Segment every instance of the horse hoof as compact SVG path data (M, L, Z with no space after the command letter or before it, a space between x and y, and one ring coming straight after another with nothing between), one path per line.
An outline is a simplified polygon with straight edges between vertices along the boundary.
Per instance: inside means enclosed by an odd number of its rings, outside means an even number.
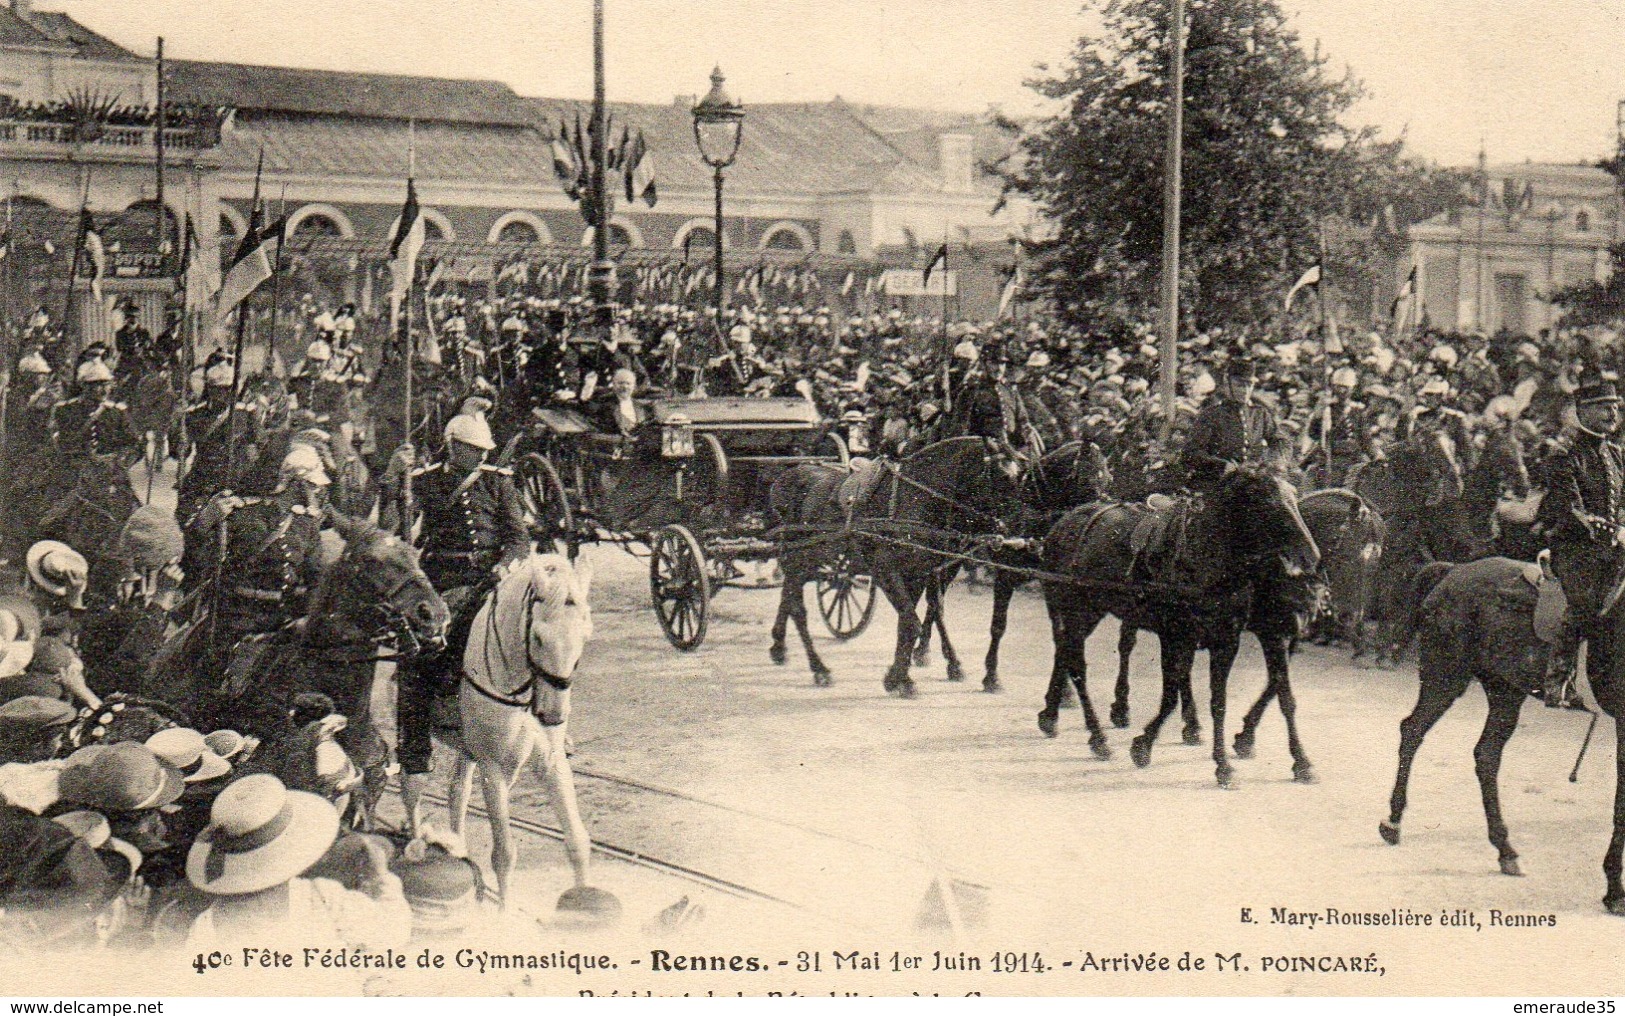
M1234 772L1233 768L1226 764L1220 764L1216 769L1216 776L1217 784L1221 789L1230 790L1235 789L1235 785Z
M1625 916L1625 893L1620 894L1605 896L1603 902L1606 909L1610 914L1618 916Z
M1200 745L1203 743L1199 727L1187 727L1182 732L1182 740L1185 745L1192 746Z
M1126 729L1129 725L1130 714L1126 706L1119 706L1114 704L1111 708L1110 713L1110 721L1114 728L1121 729Z
M957 664L950 664L947 669L946 680L950 682L959 683L964 682L965 678L965 674L963 668Z
M931 660L930 650L916 651L912 658L912 665L915 667L924 667L929 665Z
M1132 740L1130 750L1131 758L1136 767L1144 768L1149 765L1151 757L1151 747L1142 734Z
M1254 740L1239 733L1234 739L1233 744L1235 755L1241 759L1251 759L1254 755Z
M996 676L987 676L982 683L983 691L990 694L996 694L1003 691L1002 684Z
M1057 736L1058 732L1058 726L1057 717L1054 713L1041 712L1038 716L1038 725L1040 730L1046 737L1053 738Z
M916 686L912 680L906 680L899 683L897 687L897 693L900 699L914 699L917 695Z
M773 664L781 666L785 665L787 661L787 651L785 646L781 644L776 644L770 647L770 659Z
M1389 845L1394 846L1400 844L1401 834L1400 827L1396 824L1385 821L1379 823L1379 833L1383 841Z
M1522 877L1523 873L1516 857L1510 857L1508 858L1502 858L1499 863L1500 870L1502 874L1515 877Z
M1316 783L1317 779L1312 766L1309 762L1294 763L1293 770L1293 777L1295 782L1306 785Z
M825 688L832 686L833 682L832 676L830 672L826 670L814 670L813 677L815 687Z
M1104 737L1092 737L1089 742L1090 748L1095 757L1100 760L1110 760L1112 757L1112 752Z

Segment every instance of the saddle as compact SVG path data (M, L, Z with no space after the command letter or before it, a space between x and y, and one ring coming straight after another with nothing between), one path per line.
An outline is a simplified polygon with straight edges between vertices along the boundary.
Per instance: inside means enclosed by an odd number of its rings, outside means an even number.
M1141 570L1148 572L1163 570L1177 555L1183 543L1192 502L1177 500L1153 493L1142 506L1131 506L1142 512L1130 534L1131 563L1128 570L1131 575Z
M1562 633L1567 612L1567 600L1560 581L1550 571L1550 552L1542 550L1537 563L1525 564L1522 570L1522 578L1536 590L1537 597L1532 617L1532 626L1537 637L1544 643L1555 644Z

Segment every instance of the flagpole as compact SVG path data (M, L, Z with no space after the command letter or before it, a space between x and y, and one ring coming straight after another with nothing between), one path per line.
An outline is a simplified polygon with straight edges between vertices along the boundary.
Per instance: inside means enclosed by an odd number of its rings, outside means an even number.
M165 203L165 131L166 127L165 96L164 37L158 37L156 52L157 81L156 86L156 125L154 137L156 153L156 248L161 257L164 253L167 236L167 211Z
M1336 482L1331 477L1332 462L1331 439L1332 410L1331 406L1333 365L1330 338L1329 320L1326 295L1329 279L1325 225L1325 216L1320 216L1317 225L1317 234L1320 275L1316 287L1316 294L1319 313L1320 335L1324 365L1324 386L1323 397L1326 406L1323 422L1321 441L1326 474L1322 479L1325 484Z
M88 212L88 198L91 168L87 165L85 169L81 209L64 306L62 318L62 334L65 342L68 336L69 321L72 313L74 291L81 262L81 255L86 242L86 219ZM82 329L78 329L79 338L82 338ZM66 369L65 362L58 369ZM76 347L75 356L80 351Z
M402 344L403 356L403 443L415 449L413 442L412 400L414 363L412 330L413 326L412 287L415 280L415 264L408 266L408 285L404 295L405 305L405 332ZM401 485L400 537L411 542L413 510L412 468L403 469ZM415 173L415 119L408 118L408 193L413 193ZM398 235L402 240L402 248L411 247L405 238L412 225L405 222L403 209L403 217ZM415 257L416 251L405 251Z
M235 462L234 454L237 444L237 426L238 404L241 400L244 383L244 348L248 315L252 293L247 293L235 308L237 316L232 361L232 398L227 417L228 457L226 483L235 484L236 477L232 475ZM255 220L259 217L255 213L260 205L261 185L264 157L263 143L258 157L248 225L247 230L252 231L258 228ZM257 242L258 237L250 238L245 235L245 249L248 242Z
M282 270L286 232L285 217L285 201L287 185L283 183L279 197L276 223L278 228L276 257L273 262L271 284L271 314L266 346L266 366L268 372L275 359L276 352L277 321L280 293L280 274Z
M1178 358L1180 244L1185 0L1172 0L1170 31L1169 113L1164 172L1163 241L1161 272L1162 326L1162 346L1160 360L1160 390L1163 414L1161 438L1166 443L1172 433L1177 392Z
M944 232L943 250L941 314L940 321L940 352L943 364L944 415L952 411L953 394L951 390L951 371L952 351L949 344L948 327L948 292L947 227L945 223Z

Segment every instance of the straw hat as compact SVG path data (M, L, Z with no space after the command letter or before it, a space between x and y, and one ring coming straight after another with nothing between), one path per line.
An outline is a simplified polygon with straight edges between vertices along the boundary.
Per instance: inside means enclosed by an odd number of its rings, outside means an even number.
M185 789L181 771L160 761L154 753L142 744L127 741L108 745L94 745L81 748L68 758L59 780L61 799L86 806L105 813L121 813L149 810L173 803Z
M25 561L28 574L39 587L55 596L72 598L70 605L77 610L83 607L82 596L88 577L88 563L84 556L66 544L55 540L44 540L33 545L27 552Z
M196 838L187 858L186 875L193 886L211 895L239 895L263 891L295 878L322 858L337 837L340 822L338 812L322 797L299 791L289 791L275 775L257 774L237 780L220 793L212 805L210 825Z
M159 759L180 771L186 784L198 783L224 776L231 771L231 766L225 759L208 747L204 735L195 729L176 727L157 732L148 738L145 744Z

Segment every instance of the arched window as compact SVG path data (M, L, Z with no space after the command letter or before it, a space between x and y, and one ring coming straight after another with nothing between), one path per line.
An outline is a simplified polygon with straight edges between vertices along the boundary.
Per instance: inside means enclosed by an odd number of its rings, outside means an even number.
M520 220L514 220L503 225L496 238L498 243L512 243L535 244L540 242L540 238L534 226L527 222Z
M769 235L764 242L764 249L797 252L805 250L801 237L791 230L785 229L778 229Z
M692 228L685 235L684 246L690 249L714 249L716 242L715 234L713 229L701 226Z
M293 235L297 237L341 237L343 233L342 229L338 223L328 216L318 213L304 216L296 225Z
M850 230L842 230L839 235L837 242L837 253L844 254L857 254L857 249L854 237Z
M1575 228L1577 232L1588 232L1590 227L1590 217L1588 211L1582 210L1575 214Z

